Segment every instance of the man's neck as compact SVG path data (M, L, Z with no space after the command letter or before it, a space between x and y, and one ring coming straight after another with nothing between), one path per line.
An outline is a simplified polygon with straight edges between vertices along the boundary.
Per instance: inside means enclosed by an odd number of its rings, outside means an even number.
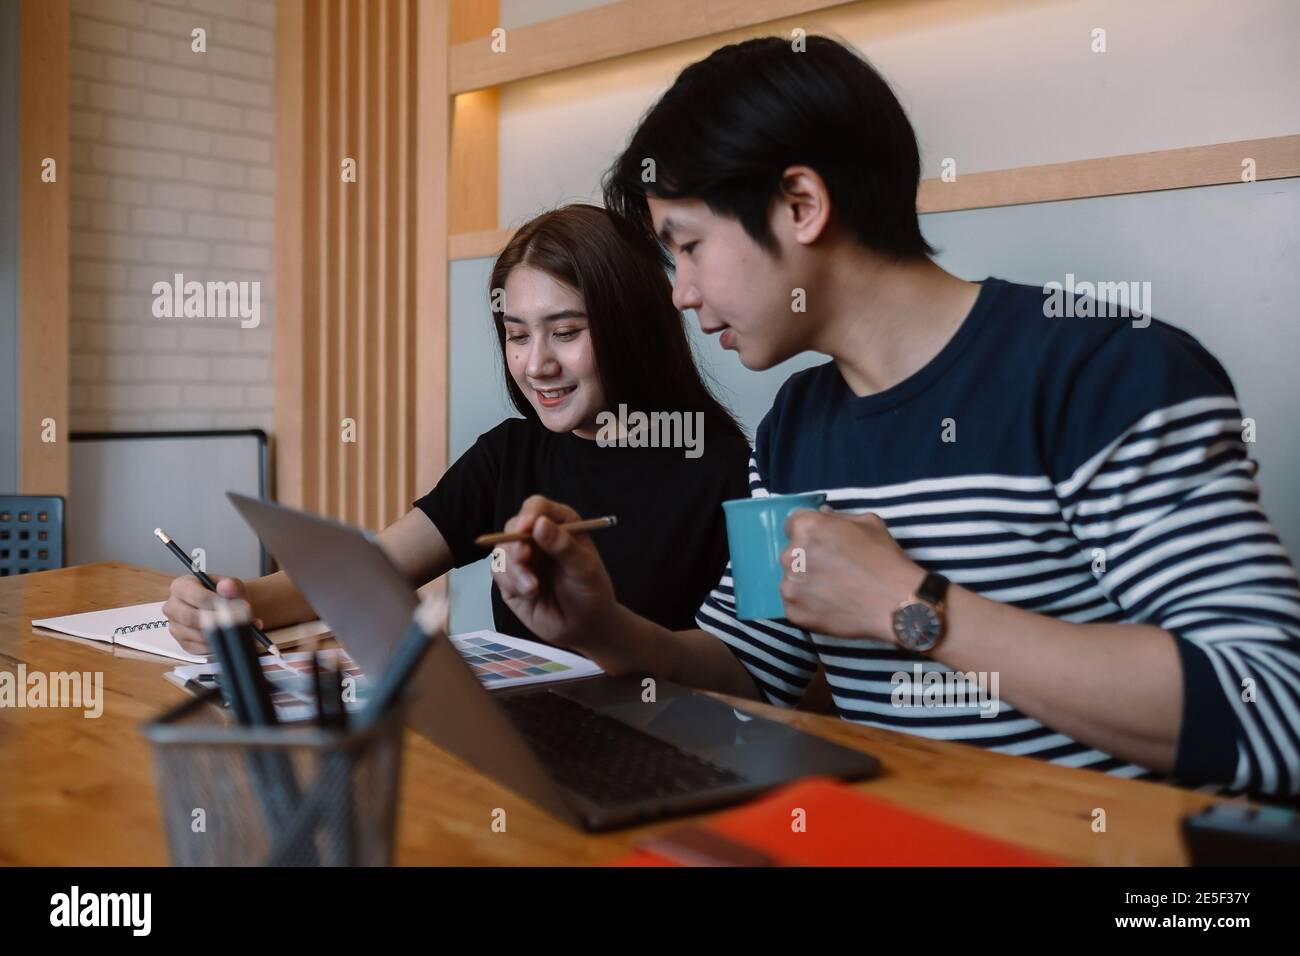
M846 250L827 277L827 292L818 297L825 299L827 319L810 348L832 356L850 389L859 397L883 391L910 377L937 355L961 326L978 296L980 285L958 279L928 259L896 263L856 250Z

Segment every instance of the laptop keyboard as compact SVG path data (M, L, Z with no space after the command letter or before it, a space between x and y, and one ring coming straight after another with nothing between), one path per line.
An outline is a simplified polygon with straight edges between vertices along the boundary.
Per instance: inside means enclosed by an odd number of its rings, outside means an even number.
M579 703L549 691L503 696L498 699L516 726L560 784L576 792L600 806L611 807L647 799L661 799L744 782L745 778Z

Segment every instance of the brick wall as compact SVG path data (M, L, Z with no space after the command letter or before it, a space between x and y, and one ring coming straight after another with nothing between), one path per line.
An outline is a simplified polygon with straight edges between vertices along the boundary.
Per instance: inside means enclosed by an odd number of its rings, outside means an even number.
M76 430L247 427L271 428L271 389L274 3L270 0L71 0L71 290L70 424ZM154 318L152 286L179 273L189 282L260 282L260 325L245 329L237 318ZM192 51L192 30L206 29L207 53Z

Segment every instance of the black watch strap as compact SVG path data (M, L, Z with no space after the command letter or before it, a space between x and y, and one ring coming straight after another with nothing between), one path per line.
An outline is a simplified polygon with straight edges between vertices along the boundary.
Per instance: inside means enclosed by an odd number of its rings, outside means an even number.
M918 598L932 605L937 605L943 602L950 582L946 577L940 574L931 572L927 574L916 593Z

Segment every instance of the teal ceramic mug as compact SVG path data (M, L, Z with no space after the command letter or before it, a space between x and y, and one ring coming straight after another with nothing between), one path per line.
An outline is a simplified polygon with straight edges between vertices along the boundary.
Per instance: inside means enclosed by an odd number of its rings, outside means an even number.
M798 509L818 509L825 503L827 495L819 492L740 499L723 501L738 619L745 620L784 618L786 613L779 588L784 572L779 556L789 543L783 526L790 513Z

